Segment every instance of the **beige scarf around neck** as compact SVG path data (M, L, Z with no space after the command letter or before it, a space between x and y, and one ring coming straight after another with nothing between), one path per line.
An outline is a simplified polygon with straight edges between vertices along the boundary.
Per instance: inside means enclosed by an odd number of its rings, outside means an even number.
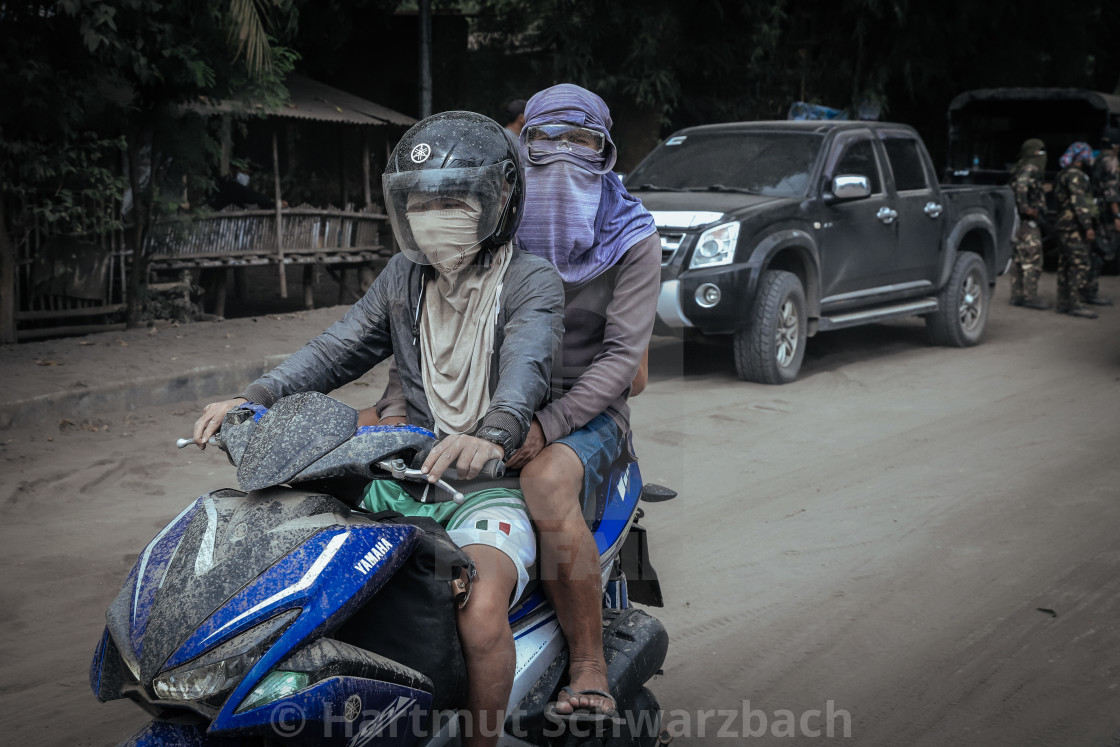
M490 404L490 375L502 286L513 252L512 245L508 244L495 251L489 269L472 263L446 275L440 274L426 283L420 327L421 363L425 393L439 434L471 433L483 418Z

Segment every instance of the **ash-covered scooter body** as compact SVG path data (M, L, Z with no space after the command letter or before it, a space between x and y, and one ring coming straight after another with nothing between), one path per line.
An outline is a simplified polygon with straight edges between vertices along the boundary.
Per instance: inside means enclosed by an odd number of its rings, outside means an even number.
M220 443L237 469L241 490L225 489L203 494L172 520L144 549L106 615L107 624L90 667L90 684L100 701L128 697L152 713L155 719L122 745L260 744L262 739L308 744L459 744L459 722L455 715L467 685L454 627L452 600L469 585L468 556L421 525L390 517L374 517L356 508L363 487L372 479L407 479L414 459L434 444L432 432L409 426L357 427L356 411L323 395L313 393L284 398L270 410L249 403L227 414ZM660 708L644 684L661 669L669 639L658 620L629 605L631 601L661 605L660 590L649 562L645 532L637 524L642 484L636 461L618 465L602 489L591 526L601 554L604 579L604 641L611 689L628 724L616 729L611 744L657 744ZM516 643L516 673L503 744L568 744L575 738L544 718L544 706L555 698L567 669L567 649L554 612L537 585L532 583L509 616ZM448 582L446 623L413 628L388 607L412 567L422 561ZM447 500L477 487L454 481L422 494L425 500ZM411 641L434 656L415 657L393 646L392 639ZM371 611L379 614L382 633L354 629Z

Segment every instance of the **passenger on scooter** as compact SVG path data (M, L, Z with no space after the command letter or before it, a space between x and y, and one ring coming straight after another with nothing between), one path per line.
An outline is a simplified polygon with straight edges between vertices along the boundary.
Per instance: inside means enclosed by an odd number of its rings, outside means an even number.
M542 581L570 646L569 686L550 710L555 717L576 722L597 721L617 710L609 693L601 630L602 587L597 547L585 521L585 513L613 462L629 450L630 412L627 400L634 388L645 388L644 363L653 328L660 285L661 247L653 218L612 171L618 154L609 133L613 123L606 103L597 94L572 84L560 84L538 92L528 101L520 140L526 167L526 207L516 239L531 253L549 260L563 277L565 296L563 351L554 366L552 399L535 413L526 441L507 465L521 470L521 484L530 514L539 531Z
M601 632L601 579L597 548L583 516L586 505L627 445L630 428L628 398L646 388L649 347L659 289L661 248L653 218L612 172L617 154L609 133L613 121L601 97L576 85L561 84L537 93L526 105L526 125L520 136L526 168L526 207L517 238L529 252L548 259L561 272L565 291L565 329L561 359L554 365L552 399L535 413L526 441L506 466L521 469L521 483L531 516L539 531L541 579L570 646L569 691L549 709L551 716L585 725L617 714L608 688ZM404 422L404 402L394 374L376 407L362 411L368 422L392 423Z
M552 364L562 333L563 290L555 267L511 244L524 204L524 173L518 151L497 122L470 112L449 112L428 117L409 130L397 145L383 176L384 194L391 225L403 256L394 256L361 300L338 322L245 390L241 397L208 405L195 425L195 440L202 448L229 410L246 400L269 406L282 397L304 391L328 392L363 375L379 362L395 353L409 422L437 431L440 440L422 466L433 483L452 465L462 478L473 478L489 459L508 459L523 442L533 416L547 397ZM471 723L466 744L495 744L503 722L514 676L515 650L506 612L526 584L535 553L534 535L519 490L487 490L469 497L461 508L452 503L428 505L411 500L394 481L375 481L362 503L371 510L391 509L435 517L475 562L478 572L467 605L458 611L459 630L467 666Z

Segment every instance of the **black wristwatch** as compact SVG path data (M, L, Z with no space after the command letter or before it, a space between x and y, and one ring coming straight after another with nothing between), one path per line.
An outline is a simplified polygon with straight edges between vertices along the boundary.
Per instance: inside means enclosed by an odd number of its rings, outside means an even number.
M493 426L485 426L478 431L475 435L478 437L496 444L502 448L504 452L504 459L509 457L515 449L513 441L513 435L509 432L501 428Z

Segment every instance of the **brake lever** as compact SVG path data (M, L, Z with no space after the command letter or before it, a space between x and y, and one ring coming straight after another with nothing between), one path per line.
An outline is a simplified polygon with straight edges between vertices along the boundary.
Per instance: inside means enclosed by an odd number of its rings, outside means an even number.
M441 478L434 483L429 483L427 474L418 469L408 467L402 457L391 460L383 460L376 463L378 467L390 473L394 479L422 482L442 488L451 495L451 500L459 506L465 501L465 495ZM420 502L430 502L425 499Z

